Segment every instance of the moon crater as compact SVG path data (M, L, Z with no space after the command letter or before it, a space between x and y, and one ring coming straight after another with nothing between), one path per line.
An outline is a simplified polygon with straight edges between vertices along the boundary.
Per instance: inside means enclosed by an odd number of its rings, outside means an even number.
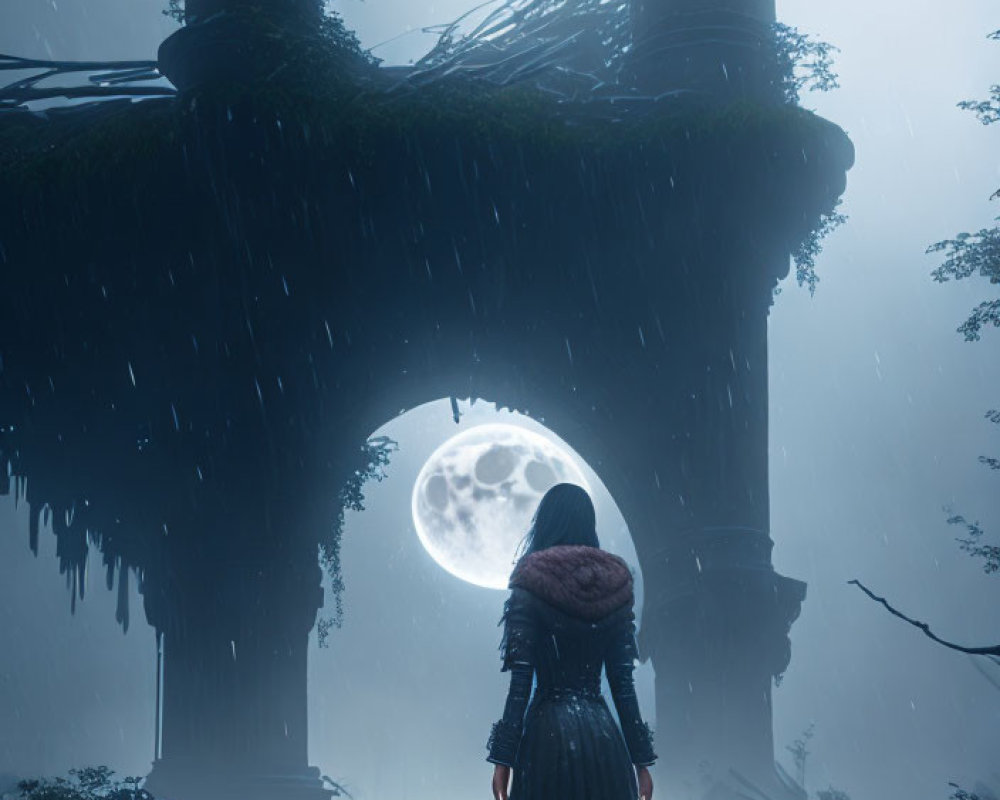
M490 588L505 589L518 544L528 529L532 515L543 494L553 485L560 482L575 483L589 490L586 480L572 456L556 443L528 429L506 424L490 424L474 427L449 439L430 456L415 481L412 497L412 513L417 534L428 553L447 571L468 582Z

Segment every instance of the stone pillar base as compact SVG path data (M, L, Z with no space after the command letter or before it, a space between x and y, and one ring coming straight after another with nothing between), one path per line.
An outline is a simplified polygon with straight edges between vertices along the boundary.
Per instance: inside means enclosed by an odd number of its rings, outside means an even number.
M242 767L234 765L227 769L201 764L183 764L175 760L156 760L143 786L158 800L330 800L335 792L325 787L318 767L305 767L296 769L277 767L266 772L257 764Z
M790 661L789 631L805 596L806 585L776 573L769 563L771 541L765 534L747 529L706 529L693 536L678 537L663 560L672 573L658 591L648 585L639 650L652 658L656 672L657 716L656 739L660 754L662 774L672 793L716 800L747 798L754 800L801 800L792 782L783 781L775 767L772 727L771 691L773 678L783 673Z

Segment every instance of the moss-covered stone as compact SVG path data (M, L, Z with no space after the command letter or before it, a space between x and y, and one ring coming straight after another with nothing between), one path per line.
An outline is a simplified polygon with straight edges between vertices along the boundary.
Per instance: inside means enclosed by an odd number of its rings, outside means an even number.
M176 164L186 146L229 125L272 126L321 158L334 147L342 160L364 160L383 155L377 151L378 142L406 140L428 146L457 141L467 149L515 149L543 158L564 156L568 151L589 159L619 159L643 151L649 159L672 160L673 155L697 150L722 154L763 147L800 149L806 159L811 152L823 151L835 171L848 169L853 157L849 142L837 127L801 108L743 103L720 106L703 101L679 101L661 104L654 110L617 119L613 103L578 105L557 102L527 86L498 88L461 80L445 81L417 88L403 85L390 89L373 80L360 83L315 79L312 91L298 93L279 81L252 88L237 85L184 94L171 101L147 101L126 105L109 103L85 113L61 112L43 120L31 114L9 114L0 120L0 180L6 192L59 194L111 173L122 180L169 181L176 179Z

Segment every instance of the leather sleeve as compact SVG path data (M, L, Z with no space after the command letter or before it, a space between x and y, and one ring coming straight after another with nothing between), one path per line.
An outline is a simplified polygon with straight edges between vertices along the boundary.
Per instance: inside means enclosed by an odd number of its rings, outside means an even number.
M493 725L487 746L488 750L487 760L496 764L514 765L522 734L524 713L530 697L534 668L529 664L515 662L510 670L511 680L502 718Z
M605 666L608 682L632 763L636 766L648 766L655 762L657 756L653 750L652 731L642 719L633 680L634 663L638 656L635 634L634 616L630 617L614 630L605 659Z
M524 714L530 698L534 669L535 624L522 591L515 588L507 600L501 624L505 627L501 644L502 671L510 671L511 678L502 718L494 724L487 745L488 753L487 760L493 763L513 766L522 735Z

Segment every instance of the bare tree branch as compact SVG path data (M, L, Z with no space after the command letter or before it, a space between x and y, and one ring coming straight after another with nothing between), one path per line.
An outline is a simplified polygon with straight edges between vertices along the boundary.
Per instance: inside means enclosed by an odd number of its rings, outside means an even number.
M81 86L46 89L17 89L6 91L0 91L0 108L4 104L16 104L30 101L63 97L68 99L98 97L150 97L173 96L177 94L175 89L164 87L93 86Z
M896 609L884 598L876 595L858 580L854 579L848 583L856 586L870 598L884 606L890 613L922 631L930 639L950 649L973 655L992 656L1000 656L1000 645L981 647L965 647L942 639L932 632L928 624L908 617Z
M0 53L0 71L29 72L33 73L0 87L0 108L18 106L32 101L62 97L68 99L131 96L143 97L175 95L176 91L171 87L136 87L127 84L163 79L155 61L56 61L23 58ZM40 87L41 83L71 75L78 76L85 74L90 85L66 87Z
M158 62L147 60L112 61L72 61L46 60L26 58L7 54L0 54L0 69L13 70L33 69L38 68L49 70L54 69L65 72L74 71L116 70L129 69L142 69L155 70Z

